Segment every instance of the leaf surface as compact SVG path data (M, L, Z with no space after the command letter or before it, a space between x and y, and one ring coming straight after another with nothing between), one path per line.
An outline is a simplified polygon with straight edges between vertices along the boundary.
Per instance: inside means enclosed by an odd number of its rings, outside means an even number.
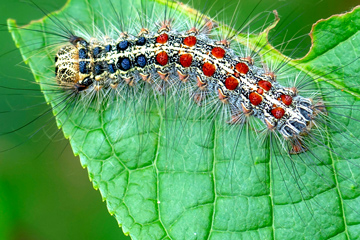
M45 30L54 29L54 19L67 19L71 16L76 16L84 26L104 26L100 9L112 12L109 2L73 0L62 10L26 27L45 31L28 31L18 27L14 21L9 21L9 27L14 39L44 92L46 100L51 104L58 124L69 139L75 155L79 155L82 165L88 169L90 179L106 201L110 214L114 215L124 231L135 239L325 239L333 237L337 239L359 238L359 193L350 181L339 181L333 170L352 175L356 182L360 182L360 172L357 166L349 173L349 161L340 161L331 151L313 150L324 162L311 162L293 161L288 158L272 158L268 146L260 143L252 129L227 125L224 119L229 116L221 116L223 105L213 109L201 108L188 102L189 95L182 94L165 97L147 93L150 89L134 90L130 88L123 94L107 97L100 97L98 102L73 104L64 109L65 103L59 100L59 92L45 91L49 84L55 84L54 73L54 48L43 48L56 39ZM359 56L359 44L360 10L356 9L350 13L319 22L313 29L314 46L304 59L288 61L283 69L291 68L286 74L293 77L302 72L313 78L313 84L321 90L333 88L335 94L346 95L346 104L355 104L359 97L358 80L353 78L359 73L360 64L351 62ZM266 36L270 27L259 35L240 35L234 40L241 44L247 43L252 47L266 43ZM130 20L135 13L131 9L139 7L139 1L134 1L130 4L121 6L121 15L125 26L133 26ZM171 5L171 11L183 18L196 19L196 12L183 5ZM261 51L266 54L266 62L281 62L285 57L267 44ZM359 134L359 123L344 118L339 120L348 126L350 132ZM335 150L350 159L358 160L360 152L345 152L340 148ZM359 113L346 108L343 113L360 120ZM155 9L163 9L164 2L145 2ZM233 31L227 27L220 25L222 31ZM115 3L115 9L120 9L119 3ZM298 175L294 176L293 167Z

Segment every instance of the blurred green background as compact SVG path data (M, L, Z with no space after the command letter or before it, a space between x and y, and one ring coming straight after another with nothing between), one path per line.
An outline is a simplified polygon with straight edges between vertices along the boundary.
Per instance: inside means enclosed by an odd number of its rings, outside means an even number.
M87 175L87 171L81 168L79 159L73 156L71 148L58 130L50 113L23 128L10 134L0 135L0 150L9 149L0 153L0 239L20 240L93 239L126 239L113 217L109 215L99 193L93 189ZM15 47L5 25L8 18L16 19L19 24L25 24L34 19L38 19L45 15L29 4L22 1L10 1L0 0L0 86L37 89L38 88L27 81L33 81L32 75L22 62L21 56ZM350 9L360 3L360 1L324 0L316 3L312 0L292 1L285 1L263 0L255 12L277 9L281 17L280 29L287 28L276 37L275 44L292 38L294 34L300 36L309 32L312 23L321 18L326 18L336 13L341 13ZM39 91L16 91L9 89L0 88L0 133L11 131L27 123L49 109L46 105ZM232 16L237 0L218 2L210 11L211 16L219 13L220 18ZM258 1L248 0L243 0L239 12L240 22L247 17L248 13L255 7ZM36 3L50 12L59 8L65 4L64 0L53 1L37 0ZM203 0L194 4L200 9L204 6L210 6L214 1ZM301 47L308 48L310 40L302 41ZM297 46L298 41L289 46L289 50ZM223 6L228 6L222 12ZM6 114L2 111L11 111ZM305 55L306 51L300 54Z

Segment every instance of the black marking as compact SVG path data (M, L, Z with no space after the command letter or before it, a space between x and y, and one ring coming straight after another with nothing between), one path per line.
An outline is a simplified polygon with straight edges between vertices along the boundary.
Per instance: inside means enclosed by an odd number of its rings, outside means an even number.
M300 105L304 106L308 108L310 107L310 103L304 101L300 101L302 102L299 102L299 106Z
M69 42L75 46L76 46L78 42L79 42L82 46L84 41L87 47L87 43L83 38L76 36L72 35L69 40Z
M83 39L80 41L78 42L85 47L88 47L88 43L84 40Z
M81 84L85 86L90 86L93 82L94 81L90 78L85 78L82 82Z
M310 119L311 113L306 110L302 108L299 108L299 110L301 114L306 120L310 120L311 118Z
M296 121L290 120L290 122L289 120L290 124L300 132L306 127L303 123Z
M88 47L89 46L88 42L83 39L79 41L79 44L85 47Z
M93 82L94 81L90 78L85 78L81 83L80 85L80 83L76 83L75 86L75 87L78 93L79 92L80 92L87 89Z
M288 126L285 126L284 129L286 131L287 135L292 136L294 133L293 129L292 131Z

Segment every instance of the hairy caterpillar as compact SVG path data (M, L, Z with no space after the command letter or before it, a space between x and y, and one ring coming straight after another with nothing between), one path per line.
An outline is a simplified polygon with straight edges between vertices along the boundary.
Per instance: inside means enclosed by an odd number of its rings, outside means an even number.
M235 145L232 141L231 143L231 147L223 152L223 156L230 155L229 156L227 156L227 162L225 158L223 166L221 164L218 166L222 167L223 175L222 179L220 179L217 191L219 191L220 195L224 195L228 194L236 196L237 195L241 195L248 191L252 192L255 190L251 187L249 187L249 190L245 189L241 189L247 186L239 183L239 179L240 181L243 176L244 178L244 173L237 172L236 169L239 169L237 165L239 163L243 164L243 162L239 161L234 161L238 159L238 152L242 153L247 151L246 150L248 149L243 149L243 147L239 147L239 145ZM290 187L290 191L289 189L283 189L286 190L282 193L285 194L284 198L290 198L291 202L293 201L296 202L296 200L292 199L291 198L298 198L301 200L302 198L306 198L306 194L308 196L312 196L312 193L308 193L306 190L301 188L301 181L303 181L304 177L297 176L291 174L296 174L299 172L293 172L289 171L290 170L286 168L286 165L283 165L284 171L288 171L290 174L288 176L290 179L293 178L301 180L298 186L297 186L295 182L295 185ZM206 155L210 153L200 149L200 153L197 159L201 159L199 160L192 161L193 165L187 166L187 171L204 171L205 168L206 170L206 165L210 163L209 162L205 162L202 160L206 159ZM168 145L168 146L172 147L177 140L182 140L188 137L186 136L181 136L185 131L180 129L182 126L181 121L178 121L170 125L169 123L170 127L168 131L174 131L175 133L179 133L180 137L172 137L176 139L170 139ZM285 154L286 155L283 154L278 156L278 161L274 161L274 164L291 164L287 166L293 167L292 166L292 161L296 163L295 159L299 156L296 156L292 157ZM257 142L259 142L265 146L269 147L275 151L277 153L283 151L282 146L277 145L274 139L268 143L258 140ZM325 188L332 184L332 180L323 177L322 172L317 172L319 173L314 172L313 176L306 176L305 178L306 180L306 177L312 177L317 176L320 181L320 182L325 183L323 188ZM76 108L72 111L77 111L83 114L82 116L86 116L84 114L89 114L90 111L87 110L86 107L90 107L89 101L81 101L82 105L78 105L80 106ZM173 168L177 168L179 163L177 159L168 159L164 159L163 164L168 164L163 166L166 170L170 171L169 167L166 165L169 165L173 167ZM199 143L205 143L205 144L209 143L209 139L212 135L209 135L209 131L206 129L196 133L203 137L203 139L200 139ZM292 211L294 221L295 221L298 216L301 219L302 214L298 212L300 207L296 206L292 208L291 208L293 212ZM189 106L190 102L185 98L189 96L179 95L177 99L185 99L186 100L184 106L178 111L185 111L186 109L190 109L190 108L185 106ZM230 116L223 116L220 122L220 129L223 128L227 128L226 121L230 118L226 118ZM201 126L200 130L204 128L210 123L210 127L213 122L215 125L214 121L209 121L205 118L206 119L202 119L202 121L200 125ZM303 159L313 159L314 161L318 159L313 157L315 156L310 154L312 153L306 152L305 155L298 155L301 156L305 156L307 157L300 158L299 162ZM320 211L324 211L324 207L320 206L319 208L320 203L318 202L319 201L313 200L314 208L319 207L318 210ZM313 228L316 229L322 229L318 226L322 224L320 224L316 222L317 217L313 216L310 219L314 220L314 224ZM141 102L145 102L149 101L146 97L142 98L141 97L141 96L145 95L146 92L141 92L143 91L138 90L139 95L140 95ZM219 137L216 139L226 139L231 137L234 138L234 136L231 136L231 132L227 133L224 133L224 136ZM274 175L282 180L286 179L286 175L284 172L280 173ZM249 128L248 131L252 131L254 132L258 131L262 129L261 125L258 125L253 127L251 127L256 129L253 129ZM319 238L329 236L328 233L318 232L315 236ZM144 121L143 125L141 127L146 130L150 128L146 124L154 122L149 120L147 120L149 121ZM253 141L256 141L256 138L240 138L239 142L240 141L245 140L241 143L246 144L247 139L249 139ZM127 106L119 109L113 110L116 114L116 111L124 110L128 110L135 111L130 108ZM204 114L200 112L200 116L190 116L192 117L200 119L204 116L209 116L207 112ZM99 148L95 148L97 149L91 153L94 158L95 158L98 153L99 155ZM291 194L291 189L301 194L305 195L300 197L293 194ZM301 210L307 209L309 212L313 212L312 211L308 204L304 204L304 209ZM259 150L256 146L253 150L257 154L261 156L261 152L259 152ZM135 94L133 95L126 95L125 93L125 98L129 99L130 98L135 98ZM130 117L128 115L127 117L123 119L125 123L129 122ZM247 158L250 165L255 163L257 161L251 160L249 162L249 158ZM141 156L139 156L134 155L133 159L139 160ZM97 103L101 104L107 100L103 97L102 100ZM143 143L142 149L150 149L152 148L147 148L147 146ZM168 158L169 155L174 153L166 153L164 158ZM96 99L101 99L101 96L93 96L95 100ZM280 230L280 233L275 234L276 237L276 235L280 238L282 236ZM129 115L132 117L137 116L134 112ZM236 126L230 126L231 131L232 130L236 129ZM313 163L315 162L303 162L304 165ZM217 110L222 113L227 113L222 109ZM248 146L246 147L251 149L254 144L252 142L251 146L246 145ZM157 204L166 204L166 201L161 201L161 202ZM117 132L115 131L116 134L121 135L122 133L121 131ZM199 238L203 238L200 236L202 236L198 231L197 233ZM142 119L138 119L137 122L139 122L142 120L146 120L146 118ZM195 106L190 105L191 109L198 106L193 105ZM210 115L210 119L213 119L215 114L214 115ZM88 123L89 125L93 124L93 120L89 122ZM264 186L257 188L260 189L266 189ZM304 219L299 220L302 224L304 223ZM95 179L95 185L100 184ZM295 78L298 74L295 74L291 77ZM149 118L150 118L150 114L144 114ZM176 115L175 115L175 119L181 119ZM221 145L224 146L228 146L223 142ZM195 152L189 153L187 154L196 154L196 150ZM159 101L160 105L165 103L160 101ZM103 147L104 147L103 143L98 143ZM310 169L311 171L311 167L307 166L307 168L305 169ZM141 141L147 142L144 140L148 140L148 138L143 138L146 139ZM88 139L89 144L93 142ZM183 151L184 150L188 150L189 149L184 147ZM326 171L326 167L324 170L322 169L319 171ZM356 107L353 107L352 110L356 110ZM251 185L251 182L248 182L247 185ZM174 124L178 124L178 122L180 122L180 126ZM332 146L332 148L336 149L336 146ZM260 165L264 163L261 163L261 157L260 158ZM257 194L260 194L261 191L259 190ZM351 136L350 134L346 134L346 136ZM260 181L259 182L259 183L264 182L264 180ZM237 134L232 134L235 135L235 140L237 135ZM286 159L291 161L285 162ZM301 75L298 79L302 79ZM118 94L120 95L116 95L116 98L117 97L122 94ZM263 169L257 171L262 172ZM289 188L289 186L285 185L285 187ZM280 225L284 226L284 223L280 224ZM199 110L194 113L199 113ZM289 210L284 212L289 213ZM94 112L97 114L98 110ZM189 123L190 120L185 121ZM251 154L255 154L250 152L249 157L250 155ZM355 170L356 169L356 165L354 165ZM215 103L214 101L214 104L218 104L217 102ZM225 135L229 133L229 136ZM132 147L130 146L126 146L130 148ZM240 150L238 151L234 151L238 149ZM101 151L100 154L104 154ZM54 81L53 77L51 80ZM218 170L222 168L217 168ZM198 180L195 180L195 184L196 182ZM259 219L257 218L253 217L255 218L253 219ZM353 126L356 127L356 124ZM226 152L226 151L230 151L231 152ZM126 224L123 225L126 227ZM91 116L95 116L97 115L93 115ZM165 134L165 136L169 136L167 135ZM346 146L344 146L347 150ZM197 152L199 153L199 149ZM314 154L318 154L317 152ZM310 234L310 230L308 234ZM137 102L133 102L136 103L137 105ZM175 105L170 104L173 106ZM355 145L352 146L356 146L356 143ZM337 151L334 152L338 153ZM261 186L261 183L260 185L257 186ZM211 107L210 110L212 110ZM249 222L251 222L250 219ZM352 87L354 86L349 86ZM183 143L182 141L180 142ZM315 144L316 146L316 141ZM136 151L139 152L141 151ZM295 168L298 169L300 168ZM291 187L296 187L294 188Z

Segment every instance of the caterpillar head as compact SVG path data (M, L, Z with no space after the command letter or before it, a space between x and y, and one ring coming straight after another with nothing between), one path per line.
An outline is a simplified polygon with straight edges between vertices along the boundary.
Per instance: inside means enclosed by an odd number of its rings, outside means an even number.
M72 86L79 81L80 76L79 75L79 57L78 50L75 46L71 45L67 45L63 47L57 52L57 53L55 57L55 72L57 83L62 86L68 86L68 87Z
M67 45L61 48L57 53L55 57L55 70L56 80L59 85L66 88L74 89L77 91L82 91L88 88L88 86L92 84L90 67L90 63L87 56L88 52L85 47L78 43L77 46L73 45ZM86 58L85 61L81 58Z

